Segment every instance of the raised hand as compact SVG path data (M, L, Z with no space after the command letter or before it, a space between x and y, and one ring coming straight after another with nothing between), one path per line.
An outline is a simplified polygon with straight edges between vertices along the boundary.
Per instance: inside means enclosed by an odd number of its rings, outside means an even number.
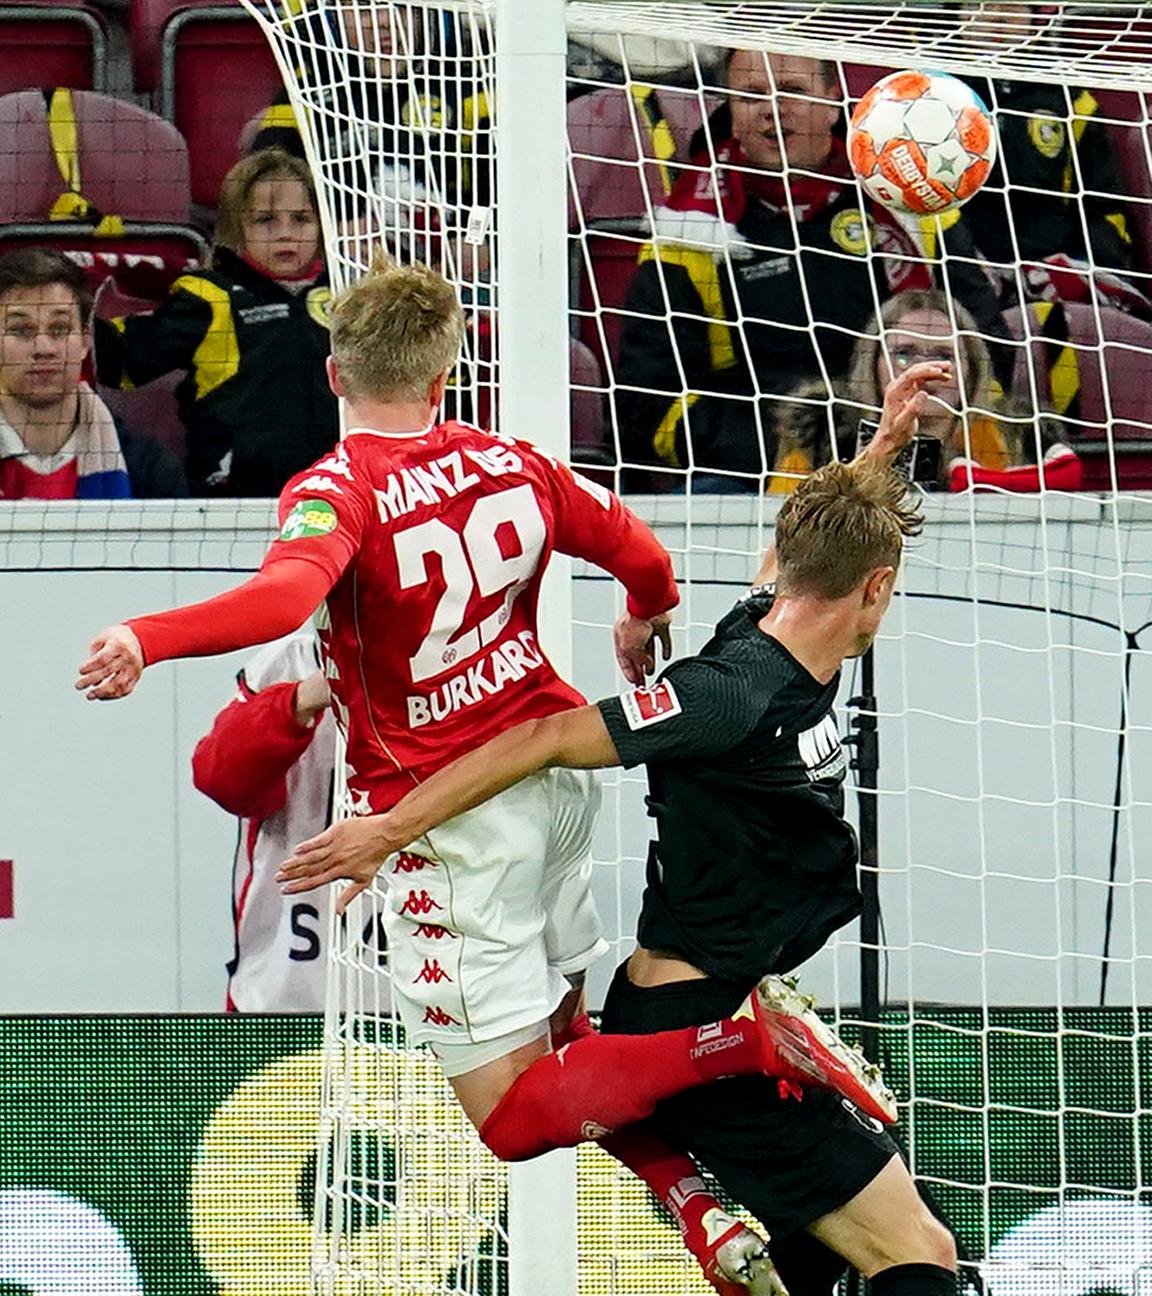
M110 627L99 634L90 645L91 656L81 665L75 688L80 691L86 691L87 700L115 700L126 696L133 691L144 669L143 653L136 635L128 626L120 624Z
M890 383L885 394L878 432L860 457L872 459L881 467L890 467L898 455L917 434L919 419L930 396L926 388L932 383L949 381L952 376L952 365L941 360L913 364Z

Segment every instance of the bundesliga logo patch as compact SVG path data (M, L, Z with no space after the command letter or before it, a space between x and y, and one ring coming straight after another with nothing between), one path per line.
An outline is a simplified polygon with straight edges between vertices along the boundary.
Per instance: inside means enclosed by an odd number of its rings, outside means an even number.
M626 720L631 730L635 731L663 721L680 714L683 709L670 681L663 681L650 687L640 688L621 696L621 702Z

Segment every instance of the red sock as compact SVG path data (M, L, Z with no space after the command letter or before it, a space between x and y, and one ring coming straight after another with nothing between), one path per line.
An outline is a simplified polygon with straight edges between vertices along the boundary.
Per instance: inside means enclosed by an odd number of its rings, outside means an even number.
M691 1158L667 1144L644 1123L622 1128L600 1140L601 1147L646 1184L673 1217L688 1249L702 1265L711 1258L708 1235L703 1225L703 1217L709 1210L722 1208L705 1184ZM571 1018L567 1027L551 1036L556 1048L597 1032L586 1012Z
M579 1038L537 1061L519 1076L480 1128L481 1139L502 1161L528 1160L549 1150L596 1138L650 1116L658 1102L686 1089L738 1074L763 1073L763 1047L754 1023L747 1018L638 1036L593 1034Z
M711 1257L708 1234L703 1224L703 1216L711 1210L722 1210L720 1204L708 1189L695 1164L688 1156L665 1143L643 1123L618 1130L600 1140L601 1146L646 1184L673 1217L688 1249L703 1266Z
M551 1040L554 1051L581 1038L598 1033L587 1012L582 1012L573 1016L565 1027L557 1031L552 1031Z

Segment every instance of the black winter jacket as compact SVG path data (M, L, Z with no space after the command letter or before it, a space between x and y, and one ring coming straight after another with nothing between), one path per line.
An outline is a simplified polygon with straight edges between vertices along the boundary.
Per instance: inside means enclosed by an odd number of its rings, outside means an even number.
M180 369L187 374L176 391L187 432L186 469L192 493L255 497L276 497L286 481L333 447L338 438L337 403L328 386L324 363L330 347L326 317L330 294L325 277L296 293L262 274L227 249L219 249L212 269L181 275L166 301L153 313L130 316L97 326L96 358L99 380L113 386L133 386Z

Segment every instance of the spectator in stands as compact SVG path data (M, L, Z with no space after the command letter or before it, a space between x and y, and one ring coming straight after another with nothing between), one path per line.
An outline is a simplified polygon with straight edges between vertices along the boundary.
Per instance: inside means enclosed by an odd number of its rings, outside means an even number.
M1090 91L1053 83L965 78L996 115L1000 156L986 186L963 209L962 217L973 242L998 266L1012 268L1018 261L1037 263L1059 256L1122 272L1132 266L1134 252L1123 177L1109 130L1095 118L1100 105ZM987 4L966 23L966 33L1009 47L1044 39L1043 25L1055 21L1043 6L1025 3ZM1048 285L1043 270L1032 274L1044 288Z
M643 250L628 299L618 367L617 411L626 461L694 467L693 490L760 491L776 455L770 420L762 398L781 397L801 379L833 379L847 368L853 340L881 300L902 289L931 286L931 271L918 245L888 211L872 204L862 213L843 144L842 89L836 64L795 56L735 50L727 58L728 103L710 118L706 135L655 220L653 244ZM987 281L981 289L994 309Z
M319 1012L324 1006L326 923L318 905L283 896L273 876L298 843L324 830L331 818L336 729L315 633L309 628L266 647L238 673L236 697L216 716L211 732L198 743L191 761L196 788L241 820L233 871L234 957L229 965L228 1010L243 1012L280 1011Z
M855 457L861 420L877 420L889 384L913 363L942 360L952 365L953 379L929 386L932 400L919 419L919 436L941 441L937 487L957 491L976 485L1025 492L1042 488L1072 490L1079 487L1081 468L1077 455L1065 445L1048 441L1037 420L1005 399L993 376L988 347L970 314L939 290L911 290L890 298L856 343L847 372L836 384L834 400L826 402L821 387L813 383L793 393L797 400L783 404L773 490L790 491L800 477L834 458L846 460Z
M185 465L194 493L257 497L276 495L287 479L335 445L338 435L337 406L326 379L328 282L321 254L319 222L310 173L302 161L274 148L249 156L232 168L223 183L212 269L187 273L174 282L169 298L153 313L125 317L97 331L97 360L100 379L113 385L144 383L176 369L186 373L176 393L188 435Z
M442 219L465 226L467 206L489 202L488 168L481 164L491 124L485 94L469 89L468 59L440 59L440 49L426 49L423 26L405 5L342 6L315 13L309 20L318 31L307 65L297 70L297 78L326 111L313 114L314 128L325 137L322 152L327 159L343 159L343 215L385 234L423 228L417 205L434 201ZM284 91L263 114L250 147L254 149L276 146L302 159L304 152L297 121Z
M0 256L0 499L107 499L188 494L182 474L166 450L145 436L118 425L106 405L81 376L89 352L93 294L84 272L70 259L52 250L27 248Z

